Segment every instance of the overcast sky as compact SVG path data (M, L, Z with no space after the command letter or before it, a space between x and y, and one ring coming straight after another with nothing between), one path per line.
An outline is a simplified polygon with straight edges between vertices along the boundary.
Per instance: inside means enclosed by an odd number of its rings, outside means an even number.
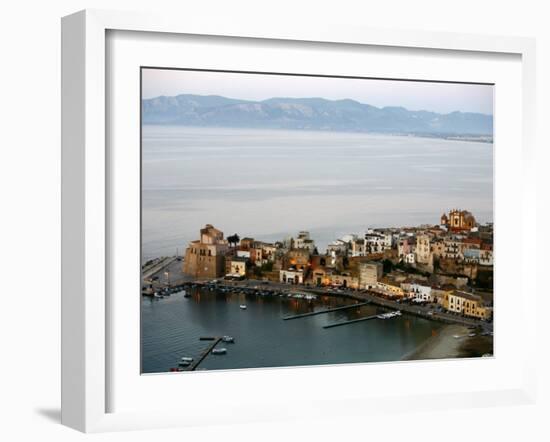
M390 106L401 106L411 110L425 110L446 113L457 111L493 114L493 86L485 85L385 80L326 78L309 76L304 77L285 75L275 75L152 69L142 69L142 98L151 98L163 95L170 96L182 94L217 95L233 98L251 100L262 100L274 97L320 97L333 100L349 98L364 103L379 107Z

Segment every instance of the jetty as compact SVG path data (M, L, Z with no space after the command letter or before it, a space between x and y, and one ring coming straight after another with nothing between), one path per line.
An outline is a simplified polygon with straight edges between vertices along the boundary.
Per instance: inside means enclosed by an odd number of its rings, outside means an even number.
M341 326L359 322L368 321L368 320L377 319L378 315L374 315L366 317L351 320L334 323L323 326L326 329Z
M208 345L208 346L198 358L188 366L187 371L194 371L199 365L206 357L215 347L222 339L222 337L201 337L200 340L207 340L212 342Z
M295 315L291 316L287 316L282 318L284 320L289 320L302 318L322 314L349 309L364 306L370 304L370 301L362 302L339 307L332 308L323 310L319 310L302 314Z

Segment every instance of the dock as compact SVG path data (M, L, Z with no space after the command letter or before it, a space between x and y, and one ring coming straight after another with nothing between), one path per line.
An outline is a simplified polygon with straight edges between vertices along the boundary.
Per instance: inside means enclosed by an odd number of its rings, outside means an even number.
M329 324L322 327L326 329L341 326L350 324L358 322L366 321L374 319L376 319L378 315L374 315L362 318L345 321Z
M363 306L367 305L371 302L369 301L364 302L328 309L315 311L291 316L287 316L282 318L284 320L289 320L302 318L322 314L327 313L344 310Z
M187 371L194 371L199 365L206 357L215 347L222 339L222 337L213 337L206 339L204 339L204 337L199 338L202 340L207 340L212 341L205 350L199 357L198 359L197 359L188 366Z

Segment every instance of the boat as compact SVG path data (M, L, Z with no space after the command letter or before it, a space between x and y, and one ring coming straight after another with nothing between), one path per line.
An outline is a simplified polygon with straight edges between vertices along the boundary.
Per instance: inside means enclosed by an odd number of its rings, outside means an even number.
M477 335L475 333L471 333L467 335L470 337L474 337Z
M155 292L153 296L155 297L153 298L164 298L164 296Z
M223 336L222 339L223 342L230 343L234 343L234 338L230 336Z
M180 360L183 362L191 362L195 359L191 357L182 357Z
M225 354L227 353L227 349L225 348L216 348L211 351L212 354L219 355Z
M188 361L180 361L179 364L179 366L186 367L190 365L190 362Z
M247 307L245 304L241 304L240 307L240 309L244 310L248 308Z
M458 335L453 335L453 338L458 339L463 337L464 336Z

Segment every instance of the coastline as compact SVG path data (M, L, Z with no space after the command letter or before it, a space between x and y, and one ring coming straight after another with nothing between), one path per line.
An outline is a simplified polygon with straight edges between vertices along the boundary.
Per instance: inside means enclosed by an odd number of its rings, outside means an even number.
M404 356L401 360L445 359L462 357L461 348L469 332L468 327L458 324L444 325L439 331L437 335L431 337L417 348ZM458 339L453 337L456 335L465 337Z

